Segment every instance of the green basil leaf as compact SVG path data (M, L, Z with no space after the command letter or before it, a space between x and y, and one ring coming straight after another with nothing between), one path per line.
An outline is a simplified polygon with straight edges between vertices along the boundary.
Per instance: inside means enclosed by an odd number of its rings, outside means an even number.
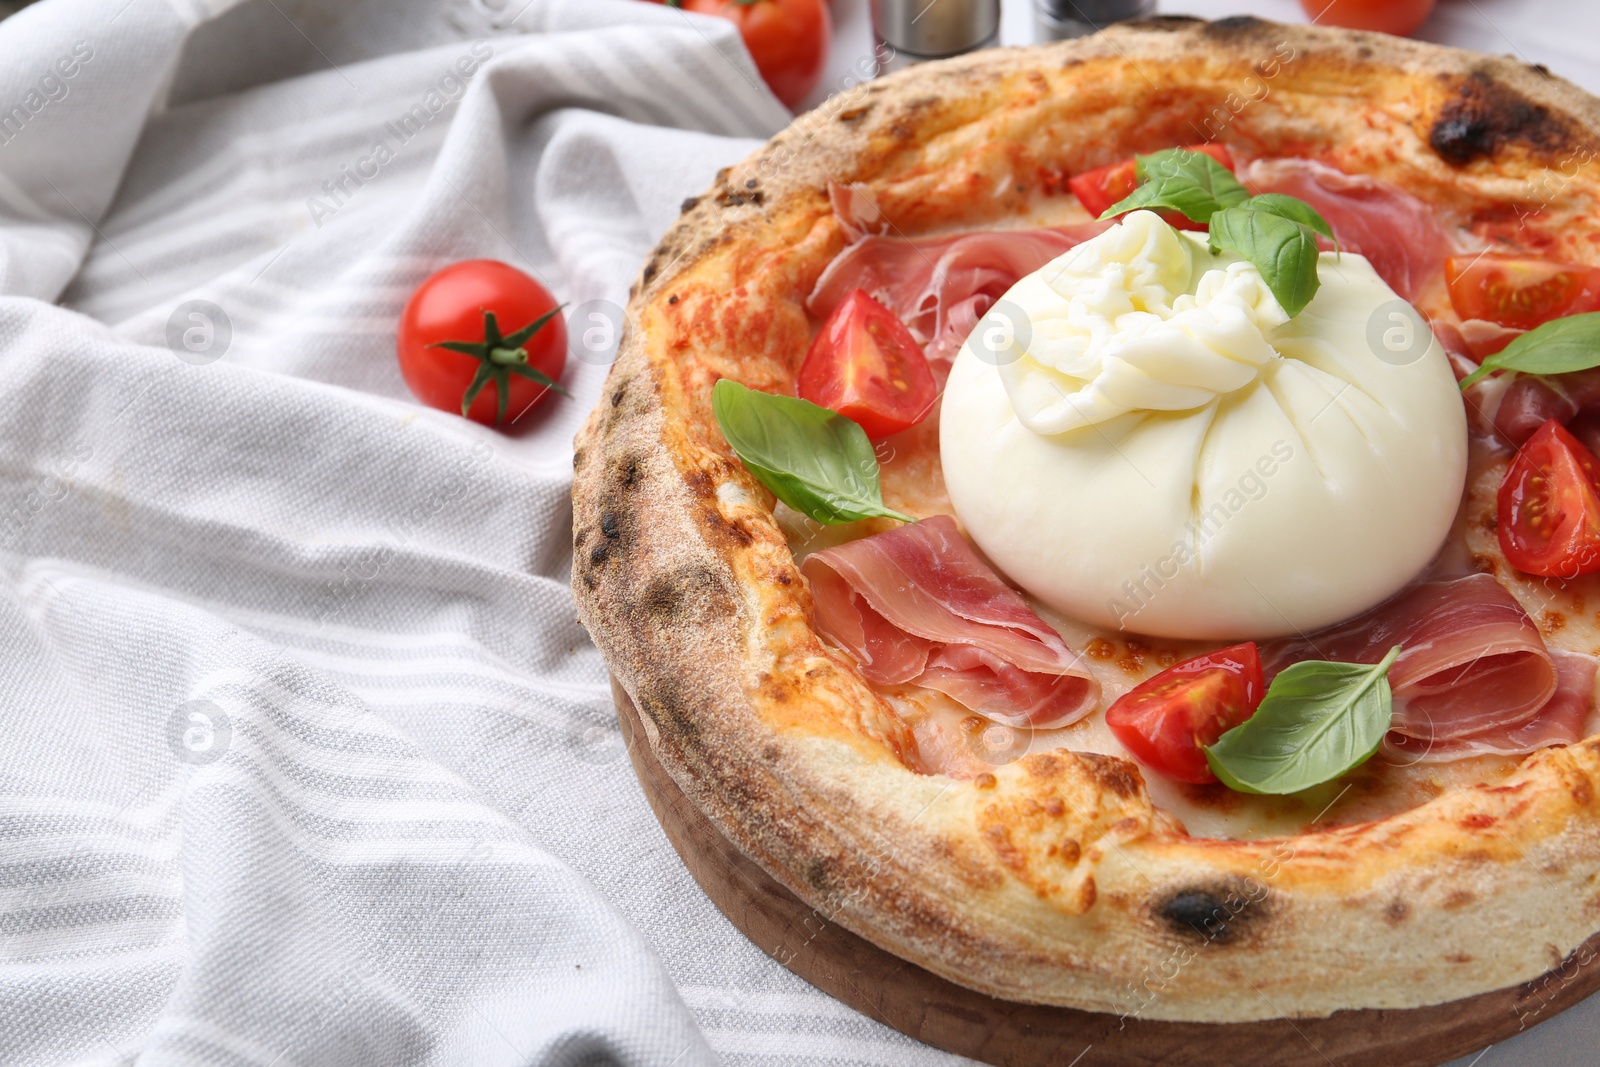
M748 470L782 502L824 524L839 524L871 517L888 517L911 523L916 519L883 506L877 457L864 431L852 420L805 400L751 390L725 378L713 387L713 411L721 431Z
M1239 206L1251 210L1264 212L1293 221L1334 242L1337 249L1337 240L1328 222L1307 202L1285 194L1267 193L1251 197Z
M1168 149L1149 155L1136 157L1136 172L1142 183L1127 197L1104 212L1100 218L1109 219L1139 208L1176 210L1196 222L1207 222L1217 210L1243 203L1250 195L1232 173L1207 154L1183 149Z
M1515 338L1501 351L1485 358L1478 368L1461 381L1460 386L1463 390L1495 370L1502 369L1540 375L1562 374L1600 366L1600 312L1591 312L1555 319Z
M1301 223L1276 213L1241 206L1225 208L1211 217L1209 229L1210 245L1213 251L1226 250L1236 252L1257 267L1269 288L1291 318L1296 315L1310 302L1320 285L1317 272L1319 251L1312 231Z
M1381 662L1372 665L1308 660L1290 666L1276 676L1253 717L1228 731L1205 750L1207 761L1218 778L1231 789L1247 793L1285 795L1325 783L1361 765L1376 752L1392 722L1392 696L1387 674L1402 648L1394 646Z

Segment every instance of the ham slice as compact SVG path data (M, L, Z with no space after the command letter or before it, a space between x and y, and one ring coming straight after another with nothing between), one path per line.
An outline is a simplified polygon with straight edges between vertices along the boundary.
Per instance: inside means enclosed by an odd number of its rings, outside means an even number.
M1495 433L1509 444L1520 446L1547 420L1553 418L1565 424L1578 413L1578 406L1538 377L1519 375L1506 387L1493 411L1492 426Z
M1044 728L1063 726L1084 717L1099 704L1100 687L1081 660L1037 614L979 558L948 516L938 516L811 554L801 567L811 585L818 631L853 655L868 680L885 685L912 684L938 690L983 716L1010 726Z
M1394 644L1404 649L1388 673L1394 698L1393 733L1437 742L1521 727L1535 717L1557 691L1557 671L1552 657L1531 619L1512 595L1491 576L1479 573L1466 577L1430 580L1417 585L1366 614L1306 638L1276 642L1261 649L1267 680L1290 664L1307 658L1376 664Z
M1392 761L1404 763L1447 761L1482 755L1519 755L1545 747L1577 743L1586 736L1586 727L1595 704L1594 689L1598 663L1594 657L1557 650L1551 650L1558 683L1556 691L1535 716L1517 726L1497 727L1481 732L1450 739L1411 737L1392 731L1385 740L1385 753Z
M842 228L849 239L854 242L867 235L884 233L888 228L888 223L878 206L869 186L864 183L845 183L829 182L830 205Z
M982 232L943 238L911 240L872 233L862 236L837 256L824 271L807 300L808 311L823 319L854 289L862 288L901 318L934 362L952 360L981 316L1019 280L1112 224L1099 222L1055 229ZM863 234L870 225L859 192L843 185L830 188L836 212L847 234Z
M1346 174L1324 164L1304 159L1257 160L1241 168L1240 179L1255 193L1283 193L1306 201L1327 220L1343 249L1365 255L1377 273L1401 296L1414 301L1442 272L1444 259L1456 251L1455 244L1426 203L1397 187L1368 176Z
M1497 390L1480 388L1476 395L1491 419L1493 431L1504 441L1514 446L1520 446L1547 420L1553 418L1577 432L1580 426L1585 428L1579 439L1591 436L1596 414L1600 414L1600 368L1552 376L1516 375Z

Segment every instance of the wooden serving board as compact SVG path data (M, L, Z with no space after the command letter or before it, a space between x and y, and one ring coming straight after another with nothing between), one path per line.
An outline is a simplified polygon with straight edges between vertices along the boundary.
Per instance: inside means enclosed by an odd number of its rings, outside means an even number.
M1442 1005L1418 1009L1345 1011L1326 1018L1219 1024L1163 1022L1001 1000L966 989L891 954L827 920L776 881L729 842L687 798L657 760L639 726L638 713L623 688L612 681L619 722L639 780L660 823L694 878L721 912L758 947L808 982L861 1012L926 1044L1000 1067L1432 1067L1483 1050L1581 1001L1600 986L1600 933L1573 953L1561 967L1534 981Z

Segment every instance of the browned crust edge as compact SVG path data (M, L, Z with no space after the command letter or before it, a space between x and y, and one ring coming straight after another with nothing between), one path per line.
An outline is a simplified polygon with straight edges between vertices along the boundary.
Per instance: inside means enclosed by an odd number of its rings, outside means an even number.
M770 500L704 431L704 394L726 354L684 347L686 337L754 347L745 380L784 373L775 352L793 348L800 325L779 311L753 326L714 320L715 301L677 300L691 286L740 285L762 247L783 244L814 260L842 239L813 220L828 179L893 174L879 202L909 227L940 224L939 151L961 154L966 129L999 136L990 113L1021 106L1017 136L1035 135L1055 101L1137 73L1155 95L1242 78L1280 41L1302 58L1271 87L1286 99L1324 94L1339 102L1384 92L1392 115L1415 103L1416 120L1386 134L1411 149L1372 165L1437 198L1524 199L1531 179L1561 173L1561 203L1594 202L1593 155L1600 100L1522 63L1386 37L1260 22L1157 19L1056 46L999 50L916 68L849 93L851 106L809 113L694 199L645 264L635 287L619 359L575 451L573 584L582 619L638 707L651 748L685 792L738 847L825 917L948 979L1003 998L1168 1019L1221 1022L1439 1003L1538 977L1600 926L1600 823L1595 802L1600 740L1534 754L1507 783L1455 791L1386 821L1272 841L1224 842L1190 838L1150 804L1136 770L1121 760L1064 753L1029 756L971 784L914 775L893 756L906 741L889 711L808 629L809 600L770 516Z

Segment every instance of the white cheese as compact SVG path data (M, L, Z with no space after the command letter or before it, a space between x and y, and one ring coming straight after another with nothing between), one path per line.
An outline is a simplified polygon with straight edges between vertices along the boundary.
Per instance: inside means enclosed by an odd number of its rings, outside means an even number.
M1234 254L1211 255L1202 235L1177 232L1150 212L1137 213L1019 282L979 323L956 360L941 404L941 461L951 501L970 537L1011 579L1049 605L1095 625L1169 637L1233 640L1309 632L1359 613L1395 593L1423 569L1447 535L1461 499L1468 457L1464 408L1443 350L1361 255L1324 253L1320 258L1321 289L1299 316L1289 319L1255 267ZM1406 338L1407 323L1427 336Z

